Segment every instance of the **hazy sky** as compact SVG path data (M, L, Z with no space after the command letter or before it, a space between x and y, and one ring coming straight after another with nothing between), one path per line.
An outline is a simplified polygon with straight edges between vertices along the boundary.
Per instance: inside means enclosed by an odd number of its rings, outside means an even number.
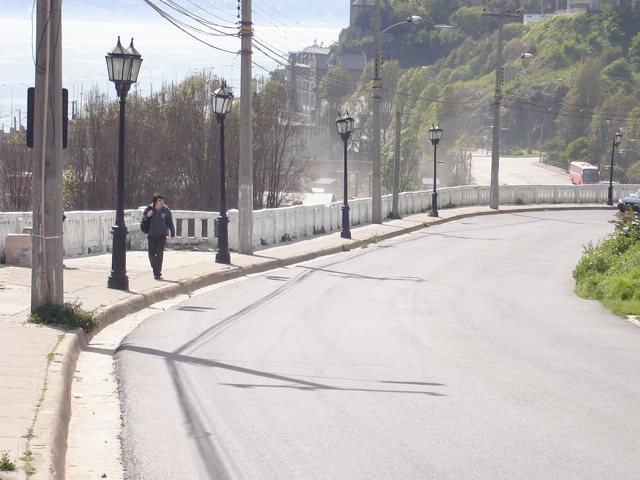
M69 91L70 99L80 103L82 94L96 87L115 99L115 86L107 80L105 54L116 45L118 35L126 48L133 36L136 49L142 54L143 60L137 89L143 95L159 90L163 83L180 82L187 74L206 69L227 80L228 84L239 89L240 71L240 41L237 37L238 3L231 0L174 0L201 19L201 23L166 7L161 0L151 2L178 19L202 31L188 30L192 35L210 44L205 45L166 20L143 0L62 0L62 18L63 84ZM276 67L276 61L285 61L288 52L300 50L316 42L327 46L336 41L340 30L349 24L349 0L252 0L254 32L253 76L265 75ZM2 0L0 11L0 123L8 131L12 107L14 118L22 113L22 124L26 124L26 88L35 84L33 42L36 21L33 6L38 0Z

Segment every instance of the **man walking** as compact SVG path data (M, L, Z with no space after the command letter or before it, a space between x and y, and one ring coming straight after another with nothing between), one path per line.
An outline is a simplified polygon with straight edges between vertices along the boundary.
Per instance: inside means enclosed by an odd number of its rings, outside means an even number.
M175 229L170 209L164 203L164 198L160 193L155 193L152 198L153 204L147 207L143 213L143 218L149 222L148 239L148 255L155 279L160 279L162 275L163 255L166 242L167 232L169 230L172 241L175 237Z

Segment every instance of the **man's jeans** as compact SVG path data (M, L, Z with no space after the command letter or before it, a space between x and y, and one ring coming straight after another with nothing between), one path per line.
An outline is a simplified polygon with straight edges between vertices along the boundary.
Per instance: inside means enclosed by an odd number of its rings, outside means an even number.
M148 236L148 254L150 263L153 270L154 277L160 277L162 272L163 257L166 240L166 236Z

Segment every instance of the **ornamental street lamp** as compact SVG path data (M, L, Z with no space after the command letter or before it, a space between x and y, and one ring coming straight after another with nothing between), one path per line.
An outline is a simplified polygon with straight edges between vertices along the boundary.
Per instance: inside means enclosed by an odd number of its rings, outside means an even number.
M623 135L619 131L615 134L612 146L611 160L610 167L610 175L608 193L608 199L607 204L611 206L613 205L613 192L612 179L614 162L614 158L615 148L619 146Z
M220 128L220 214L217 219L218 225L218 249L215 259L216 263L230 264L230 258L228 238L228 226L229 220L226 210L226 187L224 136L224 119L226 114L230 112L233 100L233 94L231 90L227 88L226 81L222 81L222 86L213 93L213 109L216 114L218 123Z
M440 127L436 127L432 125L432 126L429 130L429 137L434 148L434 162L433 181L432 204L432 216L438 217L437 192L436 182L437 176L437 146L442 136L443 131Z
M344 117L339 112L336 121L336 128L343 141L344 149L344 166L343 189L342 223L341 238L351 239L350 224L348 200L348 185L347 162L347 143L354 126L354 120L347 111Z
M112 267L111 274L108 280L108 288L123 290L129 290L129 281L126 271L126 238L128 230L124 220L124 187L125 175L124 171L125 165L124 151L125 141L125 111L126 97L132 84L136 82L142 61L140 53L133 47L133 38L128 49L122 48L119 36L117 44L106 56L106 60L109 78L115 85L120 102L119 137L116 220L111 232L113 236L112 261Z

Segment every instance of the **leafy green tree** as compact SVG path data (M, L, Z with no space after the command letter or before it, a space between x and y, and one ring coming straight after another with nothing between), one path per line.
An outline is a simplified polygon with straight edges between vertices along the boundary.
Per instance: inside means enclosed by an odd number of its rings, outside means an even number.
M577 161L585 161L588 159L589 151L589 140L585 137L581 137L569 143L569 144L563 153L560 154L560 160L564 162L568 166L570 162Z
M570 142L575 139L586 136L591 118L591 112L600 105L602 96L601 91L601 76L602 64L599 59L589 59L579 64L571 80L571 86L564 99L564 104L567 114L558 119L558 135Z
M82 195L84 183L82 178L71 164L63 173L63 206L64 210L82 210Z
M629 67L627 59L620 59L613 62L604 68L602 72L603 78L603 82L607 92L614 94L616 93L627 94L631 92L633 87L633 75Z
M328 102L330 110L336 111L343 102L345 98L351 95L355 90L357 86L357 82L348 71L341 67L331 67L326 74L321 80L319 86L319 94L322 99Z
M628 178L631 183L640 184L640 161L637 161L628 168L627 173Z
M421 182L418 175L418 171L420 160L420 155L422 150L418 144L416 132L414 130L403 128L401 135L399 182L399 188L401 192L410 191L415 191L421 189ZM385 145L382 154L382 183L383 189L387 192L392 192L393 188L395 155L395 137Z
M463 7L456 11L450 18L451 23L457 28L461 29L466 35L475 39L479 39L483 36L488 34L496 29L495 21L491 18L483 15L485 9L481 6L475 6L471 7Z
M640 32L633 37L629 50L630 65L635 72L640 72Z

